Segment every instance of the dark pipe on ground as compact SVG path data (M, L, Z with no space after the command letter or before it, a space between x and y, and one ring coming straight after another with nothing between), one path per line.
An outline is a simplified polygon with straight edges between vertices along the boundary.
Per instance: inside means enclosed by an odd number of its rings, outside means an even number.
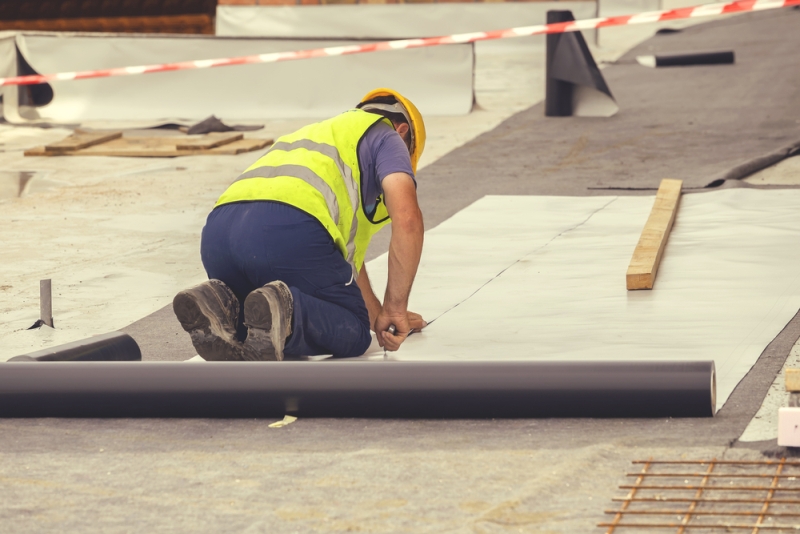
M687 66L700 65L733 64L735 61L735 55L733 51L722 51L720 52L710 52L683 54L666 55L644 56L637 57L637 61L642 65L654 67Z
M105 362L141 361L141 352L139 346L132 337L122 332L112 332L74 342L11 358L8 362Z
M714 362L411 362L324 361L320 362L166 362L120 363L91 362L75 363L17 363L0 366L0 417L170 417L279 418L286 414L306 417L458 418L604 417L712 417L716 408Z

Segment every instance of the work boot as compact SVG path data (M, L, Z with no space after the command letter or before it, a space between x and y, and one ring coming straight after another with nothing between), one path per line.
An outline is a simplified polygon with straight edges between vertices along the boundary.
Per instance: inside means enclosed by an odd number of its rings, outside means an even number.
M238 321L240 304L232 291L221 281L212 279L187 290L182 291L176 295L173 301L173 309L184 330L190 334L192 342L199 355L207 361L240 361L245 359L242 345L236 338L236 325Z
M293 311L293 297L287 285L280 281L273 281L250 293L245 300L244 309L244 322L248 329L248 333L244 346L245 359L263 361L282 361L284 356L283 352L286 338L291 334L291 326Z

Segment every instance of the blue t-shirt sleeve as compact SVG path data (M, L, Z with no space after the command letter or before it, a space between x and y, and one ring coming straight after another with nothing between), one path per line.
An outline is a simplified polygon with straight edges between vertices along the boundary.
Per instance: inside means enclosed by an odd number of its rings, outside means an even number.
M382 182L385 177L391 174L401 172L408 174L414 179L409 152L405 143L397 132L387 125L382 124L375 127L379 135L378 142L375 149L375 161L376 173L378 181Z
M358 154L362 174L361 179L361 184L365 210L369 213L374 208L377 198L383 193L381 182L388 175L400 172L407 173L414 179L408 148L398 133L388 124L381 122L372 127L365 135L360 144Z

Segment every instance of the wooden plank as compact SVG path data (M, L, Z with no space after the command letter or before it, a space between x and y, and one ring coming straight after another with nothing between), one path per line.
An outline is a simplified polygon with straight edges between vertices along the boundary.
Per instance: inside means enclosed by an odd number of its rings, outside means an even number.
M24 156L51 156L58 155L60 154L50 153L46 151L44 146L39 146L23 151Z
M785 382L786 390L790 392L800 392L800 369L787 369L786 374Z
M176 144L183 139L172 137L129 137L120 139L85 149L74 155L97 156L149 157L171 157L182 154L177 151ZM193 151L184 151L189 154L196 153Z
M207 152L213 154L233 155L252 151L261 149L273 144L273 139L265 139L249 138L247 139L242 139L233 143L232 143L208 150Z
M122 157L172 157L192 155L233 155L260 149L272 144L273 139L260 139L254 138L240 139L224 145L205 150L177 150L177 144L185 141L184 137L165 136L161 137L124 137L112 140L108 142L78 150L62 152L47 152L44 147L38 147L25 151L25 156L99 156Z
M664 179L660 184L652 210L643 230L634 252L626 274L627 290L652 289L655 281L656 275L668 237L677 213L681 192L682 180Z
M68 137L56 143L49 144L44 147L46 152L61 152L74 151L123 137L121 131L111 132L87 132L77 131Z
M98 145L94 145L83 149L65 152L43 152L38 148L32 149L25 152L26 156L44 155L51 156L174 156L176 151L176 144L183 138L167 137L121 137ZM185 151L191 154L196 152Z
M205 150L225 145L243 139L243 134L235 132L224 132L222 133L210 133L202 137L194 138L190 138L178 142L176 146L176 150Z

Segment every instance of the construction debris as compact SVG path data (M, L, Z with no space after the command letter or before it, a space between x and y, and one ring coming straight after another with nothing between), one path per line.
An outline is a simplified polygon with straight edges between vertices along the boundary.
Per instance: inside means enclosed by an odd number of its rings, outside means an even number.
M296 421L298 418L290 415L285 415L283 420L282 420L269 424L268 427L273 428L281 428L286 426Z
M186 128L179 128L185 133L190 135L199 134L204 134L213 132L248 131L255 131L263 128L263 125L228 125L224 123L214 115L212 115L207 118L193 125Z

